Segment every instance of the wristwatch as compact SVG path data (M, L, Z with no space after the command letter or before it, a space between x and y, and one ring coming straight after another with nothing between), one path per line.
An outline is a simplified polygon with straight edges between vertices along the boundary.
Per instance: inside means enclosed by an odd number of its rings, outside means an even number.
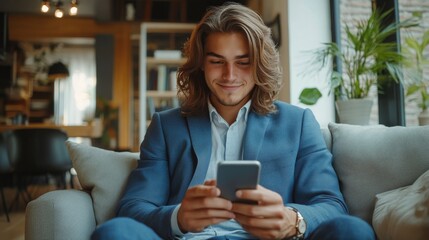
M303 217L297 209L290 207L286 207L289 209L293 211L297 214L297 220L295 226L296 230L296 234L290 238L288 239L293 240L300 240L304 239L304 235L306 231L307 225L306 227L306 223Z

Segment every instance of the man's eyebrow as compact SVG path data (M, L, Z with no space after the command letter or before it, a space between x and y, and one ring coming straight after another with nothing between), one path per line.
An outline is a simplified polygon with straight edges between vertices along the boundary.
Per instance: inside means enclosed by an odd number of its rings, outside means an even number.
M212 52L209 52L205 55L210 56L216 57L218 58L222 58L224 59L225 57L216 53ZM249 58L249 54L242 54L244 55L239 55L234 58L237 59Z

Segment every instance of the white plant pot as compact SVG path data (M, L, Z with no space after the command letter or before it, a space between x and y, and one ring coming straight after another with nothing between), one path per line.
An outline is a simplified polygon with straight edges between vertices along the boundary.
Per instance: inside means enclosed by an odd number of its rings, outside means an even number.
M350 99L346 100L340 100L336 101L336 107L340 122L341 123L351 124L358 125L368 125L370 117L373 101L368 99Z
M420 113L418 117L418 121L420 126L427 125L429 125L429 110L427 109L426 109L421 112Z

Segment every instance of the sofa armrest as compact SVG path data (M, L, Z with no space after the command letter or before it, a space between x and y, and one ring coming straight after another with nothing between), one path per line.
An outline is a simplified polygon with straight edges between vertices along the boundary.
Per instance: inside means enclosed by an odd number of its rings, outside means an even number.
M26 210L25 237L27 240L40 239L60 239L65 236L69 239L84 240L89 239L96 226L96 222L94 212L91 196L87 192L76 190L58 190L46 193L28 204Z

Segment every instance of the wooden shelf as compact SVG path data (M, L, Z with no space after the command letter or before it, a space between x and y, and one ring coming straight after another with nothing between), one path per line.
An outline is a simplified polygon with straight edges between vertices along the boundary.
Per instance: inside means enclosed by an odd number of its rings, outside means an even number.
M184 64L186 62L186 58L174 59L159 59L152 57L148 57L147 60L147 65L150 66L155 66L163 64L165 65L176 66Z
M44 92L49 93L53 92L53 87L51 86L44 86L36 85L34 86L33 87L33 93L34 91L37 92Z
M173 98L177 97L177 92L175 91L159 91L149 90L151 91L147 91L146 95L147 97L158 98Z
M48 110L30 110L29 115L30 118L46 118L50 117L50 113L51 114Z
M5 111L5 116L8 118L12 118L16 116L18 114L23 114L28 116L29 111L28 100L29 99L10 99L6 101L4 109Z

